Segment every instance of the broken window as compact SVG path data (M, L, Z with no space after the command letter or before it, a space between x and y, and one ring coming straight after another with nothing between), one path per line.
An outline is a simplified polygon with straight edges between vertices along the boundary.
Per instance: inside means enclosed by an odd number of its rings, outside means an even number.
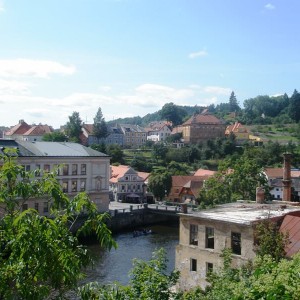
M207 248L214 249L214 228L210 227L206 227L205 238L205 247Z
M206 275L208 275L213 272L213 263L207 262L206 263Z
M196 273L197 269L197 260L192 258L190 260L190 271L195 271Z
M190 245L198 245L198 225L190 224Z
M231 234L231 243L232 253L234 254L241 255L241 233L233 232Z

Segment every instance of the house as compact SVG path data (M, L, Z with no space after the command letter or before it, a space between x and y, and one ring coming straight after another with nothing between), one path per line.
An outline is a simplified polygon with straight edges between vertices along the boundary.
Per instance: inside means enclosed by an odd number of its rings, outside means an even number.
M75 196L78 192L85 191L96 205L99 211L107 211L109 208L109 187L110 159L107 155L76 143L64 142L35 142L7 140L0 140L0 152L2 155L5 148L13 148L17 150L18 157L17 160L18 164L22 165L26 171L31 171L38 170L42 173L53 171L57 171L57 179L61 185L64 192L71 197ZM24 208L34 208L44 215L48 215L50 203L41 199L29 199ZM39 179L39 172L36 172L36 179Z
M4 132L4 136L3 137L4 139L8 139L23 140L23 135L32 127L23 120L19 120L19 123L8 130Z
M147 193L147 180L150 174L151 173L139 172L135 171L134 169L128 166L124 165L120 165L118 166L111 166L111 176L109 181L110 189L114 201L119 201L131 203L143 203L152 202L153 196L149 193Z
M142 127L138 125L124 124L120 124L119 127L124 136L124 146L127 147L137 148L145 144L147 140L147 132Z
M194 115L184 123L172 131L172 134L182 132L182 136L185 144L193 144L202 143L208 140L212 139L225 137L225 132L226 126L225 122L219 119L205 110L202 113Z
M81 143L84 145L89 146L93 144L100 144L102 143L106 145L116 144L122 147L124 144L124 135L120 128L117 126L107 126L108 132L108 133L107 137L98 139L94 134L93 131L94 124L83 124L82 128L82 132L80 136Z
M28 125L24 120L20 120L18 124L14 126L5 132L4 133L4 139L10 139L28 141L42 141L42 139L45 134L54 132L53 128L51 127L52 126L39 124L40 125Z
M265 167L264 172L267 178L270 189L270 193L271 193L273 199L282 200L283 198L283 193L284 187L283 180L284 172L284 168L266 168ZM297 201L299 201L300 195L300 170L296 169L291 169L290 173L292 192L292 200Z
M167 137L171 135L172 129L171 129L172 124L170 122L164 121L153 121L155 122L151 122L147 128L145 128L145 130L147 133L147 140L150 140L154 142L160 142L165 141Z
M175 176L172 176L172 186L170 191L168 195L167 196L168 201L170 201L180 203L194 203L199 194L200 191L203 186L204 181L209 177L209 175L203 176L192 176L179 175Z
M230 125L226 127L225 134L225 136L229 136L231 133L234 134L235 137L238 142L248 141L249 139L249 133L247 128L239 122L235 122L235 123Z
M223 260L221 256L223 249L227 248L231 248L232 252L232 261L233 267L239 267L255 257L254 247L255 229L255 225L262 221L267 219L279 223L283 221L285 216L295 212L300 213L300 208L287 203L285 205L277 204L267 204L236 202L217 206L216 208L198 211L194 211L190 213L180 213L180 238L179 243L176 248L176 260L175 265L176 269L180 271L180 276L179 285L181 289L186 290L198 286L205 288L208 284L206 280L207 274L213 270L217 270L223 266ZM300 245L299 233L297 239L299 251Z

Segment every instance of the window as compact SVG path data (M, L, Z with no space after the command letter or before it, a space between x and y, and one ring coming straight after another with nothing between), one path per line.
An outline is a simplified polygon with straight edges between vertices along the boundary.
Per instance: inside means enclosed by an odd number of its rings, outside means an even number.
M23 165L24 171L29 172L30 170L30 165Z
M28 204L24 203L22 206L22 211L24 211L28 209Z
M39 203L37 202L36 201L34 207L37 212L39 212Z
M77 175L77 164L72 164L72 175Z
M190 271L192 271L196 272L197 270L197 260L192 258L190 260Z
M80 191L85 191L86 189L86 180L81 180L80 185Z
M86 164L81 164L81 175L86 175Z
M208 227L204 228L206 229L205 236L205 248L215 249L214 248L214 228Z
M231 234L231 243L232 253L234 254L241 255L241 233L233 232Z
M69 175L69 165L65 164L64 166L63 164L63 175L65 176Z
M44 167L44 173L49 173L50 171L50 165L49 164L45 164Z
M43 211L44 213L48 213L49 209L48 206L48 202L44 202Z
M198 245L198 225L190 224L190 245Z
M62 186L63 191L64 193L68 193L68 181L63 181Z
M77 192L77 180L73 180L72 183L71 187L72 186L71 190L73 191L71 192Z
M208 275L213 272L213 263L207 262L206 263L206 275Z
M58 177L60 175L60 171L59 166L58 164L54 164L53 166L53 170Z
M41 168L40 164L36 164L35 171L35 176L38 176L36 177L40 176L41 172L40 170Z

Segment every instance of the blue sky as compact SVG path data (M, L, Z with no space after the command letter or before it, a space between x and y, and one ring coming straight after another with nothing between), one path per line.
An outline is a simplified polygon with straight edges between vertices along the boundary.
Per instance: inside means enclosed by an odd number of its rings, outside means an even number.
M0 125L13 126L22 118L29 124L36 123L49 124L56 128L66 123L73 111L79 111L82 120L91 124L99 106L107 121L121 117L142 116L159 110L165 103L172 102L179 105L207 105L228 101L230 93L234 91L240 104L246 99L260 95L292 94L294 88L299 90L300 68L300 23L299 19L300 1L295 0L185 0L0 0Z

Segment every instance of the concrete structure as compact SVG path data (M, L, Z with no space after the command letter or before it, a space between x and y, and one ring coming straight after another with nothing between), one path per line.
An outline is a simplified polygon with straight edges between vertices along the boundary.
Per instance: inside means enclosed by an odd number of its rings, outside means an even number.
M232 262L234 267L240 266L255 257L254 246L254 235L255 225L263 220L269 219L275 222L281 222L285 215L296 212L300 213L300 207L290 205L247 203L238 202L215 207L217 208L193 212L188 214L180 213L180 239L179 244L176 248L176 269L180 271L180 277L179 284L180 288L186 290L198 286L204 289L207 284L206 277L208 272L222 267L223 261L220 256L224 248L231 248L233 253L232 256Z
M142 203L151 202L153 198L152 194L147 193L147 180L150 174L151 173L139 172L135 171L134 169L128 166L124 165L117 166L111 166L111 176L109 182L110 187L110 191L112 194L112 200L130 203Z
M102 153L75 143L47 142L35 142L4 140L0 140L0 152L2 155L5 148L13 148L17 150L18 156L17 160L20 165L23 165L26 171L40 170L41 173L49 172L57 170L57 178L61 185L64 192L71 197L75 196L79 191L85 191L95 203L99 211L107 211L109 206L109 187L110 157ZM50 204L47 200L39 199L29 199L23 209L34 208L39 211L42 215L48 215ZM35 180L39 178L39 172L37 172Z
M202 143L208 140L212 139L225 137L225 132L226 126L225 122L210 114L206 110L200 114L197 114L193 116L188 120L184 123L172 131L172 135L179 132L182 132L182 136L185 144L193 144Z

